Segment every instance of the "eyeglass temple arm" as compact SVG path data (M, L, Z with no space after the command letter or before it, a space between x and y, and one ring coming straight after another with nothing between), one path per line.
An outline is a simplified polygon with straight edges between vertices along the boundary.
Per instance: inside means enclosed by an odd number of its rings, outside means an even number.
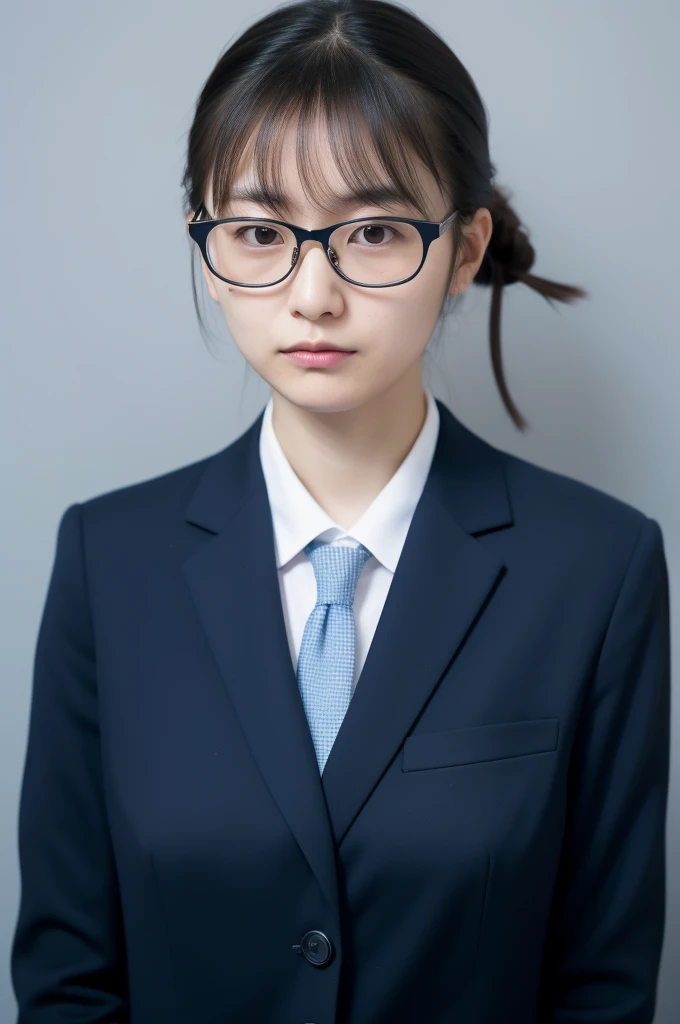
M206 211L203 202L200 202L193 216L192 221L193 222L199 221L201 218L201 213Z
M457 211L452 212L448 217L439 224L439 237L446 231L453 221L457 215L459 211L455 210Z

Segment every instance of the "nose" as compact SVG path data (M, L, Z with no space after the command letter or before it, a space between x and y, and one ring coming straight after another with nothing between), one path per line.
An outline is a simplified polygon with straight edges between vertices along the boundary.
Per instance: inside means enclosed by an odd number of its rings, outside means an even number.
M296 311L311 320L315 320L326 311L336 316L340 314L343 308L343 300L340 276L334 271L327 254L319 241L305 238L296 257L294 267L287 280L291 283L288 297L290 312ZM331 247L331 259L337 259ZM313 247L307 243L313 243Z

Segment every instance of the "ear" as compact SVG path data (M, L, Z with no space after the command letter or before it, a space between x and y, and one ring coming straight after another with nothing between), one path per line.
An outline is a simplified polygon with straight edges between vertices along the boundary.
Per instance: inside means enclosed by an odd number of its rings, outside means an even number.
M449 291L451 295L462 293L467 289L474 279L483 259L491 237L493 226L491 214L487 208L479 208L476 212L472 222L464 228L464 237L462 245L462 257L452 278Z
M215 302L219 302L215 284L215 280L214 276L206 264L201 253L200 255L200 263L206 283L208 292L210 296ZM195 211L190 211L186 217L186 222L187 226L194 216Z

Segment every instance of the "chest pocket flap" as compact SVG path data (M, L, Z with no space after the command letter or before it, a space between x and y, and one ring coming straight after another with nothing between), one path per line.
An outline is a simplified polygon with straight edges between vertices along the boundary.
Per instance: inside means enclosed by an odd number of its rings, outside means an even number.
M482 725L432 733L420 733L407 737L403 746L402 770L407 771L459 765L509 758L556 750L558 740L559 718L544 718Z

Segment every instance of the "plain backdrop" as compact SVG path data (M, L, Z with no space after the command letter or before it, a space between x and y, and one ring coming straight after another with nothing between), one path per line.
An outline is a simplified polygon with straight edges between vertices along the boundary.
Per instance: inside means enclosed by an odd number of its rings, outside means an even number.
M12 1021L16 1012L9 974L9 952L19 901L17 813L29 714L34 646L54 553L58 520L68 504L169 471L222 449L252 423L270 389L244 361L213 308L214 342L208 347L199 332L191 299L189 242L186 237L180 186L188 130L198 93L219 55L244 29L274 5L223 0L25 0L3 6L0 50L2 125L1 365L0 677L2 684L0 800L0 1021ZM676 0L485 0L412 0L411 8L439 31L469 70L489 112L491 156L537 251L536 274L589 289L589 300L555 308L520 283L505 289L501 323L508 387L532 429L520 435L506 414L493 382L488 343L489 290L473 285L428 352L426 381L468 427L503 449L577 478L636 505L662 526L670 575L673 655L680 641L680 419L678 126L680 7ZM668 825L668 903L656 1022L670 1024L680 1017L680 800L676 677Z

